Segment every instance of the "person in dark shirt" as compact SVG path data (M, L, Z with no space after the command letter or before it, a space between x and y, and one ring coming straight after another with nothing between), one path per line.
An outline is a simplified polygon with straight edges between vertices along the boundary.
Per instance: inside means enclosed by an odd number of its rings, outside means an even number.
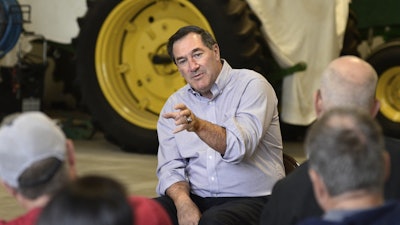
M376 72L371 65L359 58L354 56L342 56L332 61L327 67L322 74L320 87L315 94L314 105L317 117L321 117L325 111L335 107L357 107L365 110L369 112L371 117L375 117L379 109L380 105L375 96L375 91L378 78ZM274 185L271 196L263 209L260 221L260 225L292 225L305 218L312 216L318 216L322 215L323 211L317 203L313 193L310 179L308 175L308 161L306 160L288 176L280 180ZM385 138L385 144L392 160L391 164L397 167L392 167L389 179L387 180L385 188L385 199L395 198L400 199L400 172L394 169L400 166L400 150L398 149L400 145L396 144L396 140Z
M381 127L367 112L358 108L334 108L323 115L309 130L306 137L305 146L306 152L309 158L309 166L308 173L310 177L316 199L324 212L323 216L306 219L298 224L301 225L373 225L400 224L400 201L385 201L383 193L385 179L389 172L389 159L388 152L384 150L384 141Z

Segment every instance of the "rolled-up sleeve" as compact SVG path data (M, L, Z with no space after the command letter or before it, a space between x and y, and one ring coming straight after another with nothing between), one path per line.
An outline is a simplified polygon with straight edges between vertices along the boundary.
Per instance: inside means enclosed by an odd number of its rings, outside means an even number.
M236 92L231 94L240 95L234 97L240 100L240 102L236 111L232 112L232 115L227 115L227 120L221 125L226 128L227 134L227 150L223 158L224 161L237 163L246 157L251 157L256 150L267 129L271 122L277 102L277 100L273 90L269 83L262 79L255 79L248 83L241 93Z

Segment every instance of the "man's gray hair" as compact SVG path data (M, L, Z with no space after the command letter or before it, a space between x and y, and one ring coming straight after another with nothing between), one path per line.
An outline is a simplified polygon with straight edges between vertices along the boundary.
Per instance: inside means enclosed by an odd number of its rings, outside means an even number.
M346 192L361 190L372 192L382 192L384 181L385 169L383 156L384 148L383 135L380 127L376 121L374 121L368 113L354 108L336 108L326 112L322 117L313 124L307 134L305 144L305 148L309 157L310 168L314 169L322 178L330 195L335 196L342 194Z

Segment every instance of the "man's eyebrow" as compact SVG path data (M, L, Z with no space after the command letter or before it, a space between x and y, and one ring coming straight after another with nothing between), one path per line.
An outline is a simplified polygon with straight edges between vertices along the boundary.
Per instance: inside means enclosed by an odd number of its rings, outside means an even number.
M203 51L203 49L201 48L194 48L191 52L190 54L192 54L198 51ZM178 56L180 57L176 57L175 60L175 61L186 58L186 56Z
M201 48L196 48L192 50L192 53L199 51L203 51L203 49Z

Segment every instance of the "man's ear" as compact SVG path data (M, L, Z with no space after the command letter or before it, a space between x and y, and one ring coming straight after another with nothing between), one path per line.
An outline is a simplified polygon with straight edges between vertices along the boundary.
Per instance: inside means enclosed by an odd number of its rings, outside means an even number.
M376 116L378 113L380 109L380 101L377 99L375 99L373 105L373 106L370 113L371 113L372 117L376 117Z
M314 94L314 108L317 118L322 114L323 108L323 104L322 100L321 91L319 88Z
M1 184L10 195L16 199L16 200L22 207L27 208L26 202L27 202L26 198L14 188L10 186L10 185L5 182L1 180L0 182Z
M215 58L218 62L220 59L220 50L218 44L214 44L212 48L213 51L215 55Z
M75 154L75 148L72 140L68 139L66 142L66 153L67 157L66 162L68 163L68 167L71 179L75 179L76 177L76 170L75 163L76 165Z
M310 168L308 172L310 177L311 181L313 187L314 195L317 201L321 208L325 211L329 208L329 204L330 196L327 190L325 183L324 183L322 178L315 170Z

